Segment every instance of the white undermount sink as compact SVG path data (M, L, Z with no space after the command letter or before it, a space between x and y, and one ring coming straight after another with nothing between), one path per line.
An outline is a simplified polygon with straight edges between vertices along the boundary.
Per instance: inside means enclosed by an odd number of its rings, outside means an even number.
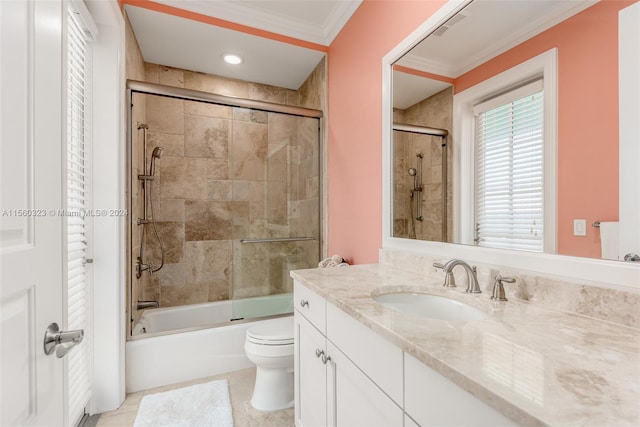
M372 297L376 302L384 306L399 312L447 321L464 321L479 320L486 317L483 312L473 307L455 300L439 296L427 294L403 292L396 292L392 293L387 293Z

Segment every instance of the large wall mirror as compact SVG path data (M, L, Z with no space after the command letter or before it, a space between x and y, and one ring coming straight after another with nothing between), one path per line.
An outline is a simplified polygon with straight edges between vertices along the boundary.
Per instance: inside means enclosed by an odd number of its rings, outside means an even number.
M638 1L494 0L473 0L458 11L392 65L392 118L389 181L389 232L393 238L452 243L621 261L628 254L640 254L640 222L638 211L640 188L637 181L638 154L626 159L619 154L630 150L621 146L619 101L625 92L619 73L619 12ZM628 176L637 183L629 185L619 176Z

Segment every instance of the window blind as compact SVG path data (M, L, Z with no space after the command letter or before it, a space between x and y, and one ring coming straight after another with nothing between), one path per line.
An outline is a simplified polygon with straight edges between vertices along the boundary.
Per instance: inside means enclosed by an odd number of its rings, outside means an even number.
M66 196L67 280L67 330L85 329L85 339L67 354L67 407L70 424L76 426L84 414L86 405L91 396L90 365L91 360L90 285L86 262L88 251L89 217L84 214L89 209L90 195L90 138L91 74L90 47L85 29L86 13L79 12L77 3L69 2L67 21L67 94L66 130L67 136L66 174Z
M542 79L475 106L476 177L475 196L476 244L483 247L502 248L543 252L543 156L544 142L543 138L544 122Z

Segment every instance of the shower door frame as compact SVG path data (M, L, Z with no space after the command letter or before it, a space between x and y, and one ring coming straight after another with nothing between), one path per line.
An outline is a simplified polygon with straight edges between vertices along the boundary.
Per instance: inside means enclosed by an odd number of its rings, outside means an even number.
M201 91L134 80L126 80L127 119L125 181L125 193L128 222L126 229L126 297L127 301L126 308L127 323L126 330L126 341L132 340L133 319L132 264L132 236L134 223L132 213L132 203L133 181L131 177L133 141L132 118L133 94L161 96L177 99L221 105L232 107L238 107L302 117L318 119L318 218L319 222L318 233L319 252L322 253L324 224L323 216L324 188L325 173L324 168L324 115L322 111L308 108L284 105L263 101L232 97Z

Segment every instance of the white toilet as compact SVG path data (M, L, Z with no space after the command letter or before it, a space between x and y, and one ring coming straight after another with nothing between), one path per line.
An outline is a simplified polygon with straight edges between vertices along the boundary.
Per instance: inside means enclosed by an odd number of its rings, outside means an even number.
M283 409L293 407L294 403L294 334L293 317L290 316L266 321L246 330L245 352L249 360L256 365L256 379L251 404L255 409L267 411Z

